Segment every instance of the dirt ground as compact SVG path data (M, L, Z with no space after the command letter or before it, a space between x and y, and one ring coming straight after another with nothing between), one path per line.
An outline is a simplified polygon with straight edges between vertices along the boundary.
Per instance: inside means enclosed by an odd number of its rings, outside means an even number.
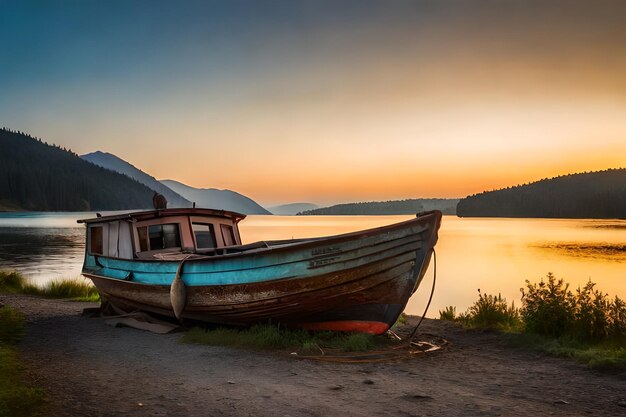
M464 330L452 324L435 320L425 320L422 330L445 338L451 343L445 351L422 355L400 363L370 364L337 364L311 361L229 348L179 344L180 334L158 335L130 328L114 328L105 324L103 319L81 317L82 309L96 304L43 299L21 295L0 295L0 301L25 313L28 319L27 333L18 347L30 382L46 389L50 400L49 414L56 416L325 416L526 416L626 416L626 376L596 372L568 360L548 357L542 354L510 347L500 342L497 335Z

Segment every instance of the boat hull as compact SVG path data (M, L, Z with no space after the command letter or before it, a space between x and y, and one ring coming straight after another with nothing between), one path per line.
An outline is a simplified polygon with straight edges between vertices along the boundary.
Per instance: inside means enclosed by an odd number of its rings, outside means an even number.
M83 274L92 280L105 300L126 311L138 309L164 315L173 316L171 288L178 266L185 286L184 305L180 317L218 324L245 326L268 321L315 330L357 331L378 334L385 332L397 319L426 272L437 237L441 216L440 212L429 212L413 220L390 226L257 251L253 253L196 259L172 263L131 262L112 259L96 259L96 267L83 269Z

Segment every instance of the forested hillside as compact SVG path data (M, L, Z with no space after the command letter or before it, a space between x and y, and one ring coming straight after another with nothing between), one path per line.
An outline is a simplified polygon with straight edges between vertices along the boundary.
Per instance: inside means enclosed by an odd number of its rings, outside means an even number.
M178 207L191 207L192 203L173 191L150 175L137 168L128 162L112 154L104 152L98 151L89 154L81 155L81 159L85 160L91 163L102 167L125 175L135 180L166 197L169 208Z
M621 168L596 172L572 174L493 191L485 192L467 197L461 200L457 207L457 214L462 217L526 217L549 218L626 218L626 169Z
M454 214L458 199L409 199L405 200L401 200L378 202L366 202L341 204L328 207L305 211L297 214L300 215L385 215L408 214L415 214L419 212L431 210L439 210L446 214Z
M152 207L153 190L125 176L97 166L81 159L78 155L68 150L53 146L20 132L16 132L2 128L0 132L0 210L19 211L69 211L134 209Z

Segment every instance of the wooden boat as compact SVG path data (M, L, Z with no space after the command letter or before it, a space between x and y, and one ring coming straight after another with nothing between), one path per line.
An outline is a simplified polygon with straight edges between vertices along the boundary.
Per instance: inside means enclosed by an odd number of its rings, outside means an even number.
M82 274L93 281L103 300L125 311L138 310L219 324L244 326L271 320L289 326L317 330L355 331L380 334L393 325L422 280L438 237L441 215L439 211L420 213L413 219L383 227L321 238L265 241L242 245L238 224L246 215L227 211L194 208L190 209L165 209L94 218L78 221L87 225L86 250Z

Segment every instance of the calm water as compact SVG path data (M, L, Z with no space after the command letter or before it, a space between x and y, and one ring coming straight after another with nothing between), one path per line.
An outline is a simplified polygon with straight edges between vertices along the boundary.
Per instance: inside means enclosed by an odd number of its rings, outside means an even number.
M500 292L505 297L519 304L520 289L526 279L537 281L549 272L564 278L574 286L584 284L589 278L597 283L599 288L612 295L626 296L626 221L527 219L462 219L445 215L437 248L437 287L429 315L436 316L438 310L448 305L455 305L459 311L467 308L477 296L477 289L492 293ZM41 284L53 279L78 276L81 267L84 248L84 229L75 223L78 218L91 217L83 213L36 214L0 214L0 269L16 269ZM244 243L263 240L310 237L336 234L384 225L407 219L412 216L310 216L300 217L264 216L250 216L239 225ZM421 314L430 291L433 269L431 265L423 284L410 301L407 311L413 314Z

